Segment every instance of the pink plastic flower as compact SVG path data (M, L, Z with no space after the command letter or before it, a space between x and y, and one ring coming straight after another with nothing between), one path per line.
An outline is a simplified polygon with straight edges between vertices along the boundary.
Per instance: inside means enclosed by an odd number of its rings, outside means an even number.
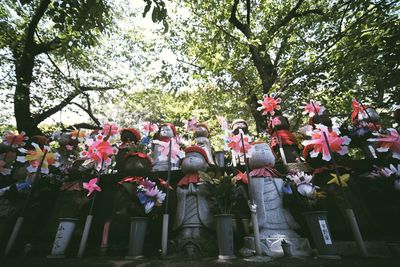
M2 139L3 139L3 144L14 147L22 147L25 145L25 141L29 139L25 134L25 132L21 131L22 132L16 135L11 131L6 131Z
M97 184L97 183L99 179L97 178L93 178L87 183L83 183L83 188L87 190L88 190L88 192L87 196L89 197L93 192L98 191L99 191L100 193L101 189Z
M240 133L239 135L233 136L229 138L229 140L228 147L229 147L237 153L242 153L246 152L247 153L251 146L249 142L249 140L248 136L243 136L244 150L243 149Z
M388 135L382 134L374 134L380 136L377 138L371 138L367 141L376 142L378 147L377 150L379 152L386 152L390 150L392 151L392 157L398 159L400 159L400 138L399 134L396 129L392 128L388 128L389 133Z
M322 159L326 161L331 161L331 156L329 152L328 146L325 140L323 133L325 132L327 136L328 142L331 148L332 152L337 153L341 155L348 153L348 149L347 145L350 143L351 139L346 136L340 137L338 131L329 132L326 126L321 125L323 124L318 124L316 130L312 131L311 135L312 139L303 141L302 143L305 147L304 148L304 154L311 150L310 155L313 158L317 157L321 152L322 156Z
M351 120L354 121L359 114L366 114L365 109L368 107L364 106L364 107L355 99L353 99L352 104L352 108L353 110L351 116Z
M177 162L185 156L185 152L181 150L179 145L174 139L170 139L172 140L171 153L171 162L175 163ZM159 159L163 161L168 160L169 148L169 142L164 142L159 140L155 140L154 143L159 145L157 149L160 153L160 155Z
M145 134L145 135L149 135L150 133L154 133L158 131L158 126L156 124L149 122L143 122L140 127L141 129Z
M310 100L310 103L307 103L303 102L304 106L300 107L305 109L304 110L302 113L303 114L308 114L310 118L311 117L312 117L317 114L317 115L321 115L325 111L325 107L322 106L321 103L322 102Z
M279 104L281 103L281 98L275 98L275 94L271 94L270 96L266 94L263 96L263 100L258 100L258 103L262 105L262 106L257 108L258 111L263 111L262 115L266 115L269 113L272 117L275 113L275 110L280 110L280 108L281 108Z
M27 150L23 148L19 148L18 150L22 153L27 154L24 156L18 156L16 160L20 162L24 162L29 161L29 165L30 164L27 168L28 172L33 173L37 171L37 169L42 161L43 161L40 172L46 174L50 173L49 172L48 166L53 166L57 167L59 166L59 162L57 161L59 157L59 154L50 152L50 148L46 146L45 146L43 151L37 144L33 143L32 142L32 146L36 149L34 150ZM45 154L46 150L47 152L45 156Z

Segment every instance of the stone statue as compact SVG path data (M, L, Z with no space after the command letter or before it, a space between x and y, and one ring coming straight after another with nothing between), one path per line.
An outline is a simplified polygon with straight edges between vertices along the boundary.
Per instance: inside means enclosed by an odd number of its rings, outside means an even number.
M212 231L213 225L213 217L211 213L211 206L207 198L208 193L207 185L202 183L199 176L199 171L206 171L208 164L208 158L206 153L201 147L195 146L191 146L185 149L186 156L183 160L181 167L185 176L178 182L178 186L176 190L177 196L177 206L175 220L173 226L173 230L177 232L177 235L173 242L175 249L177 253L189 256L197 256L212 253L215 246L214 236Z
M176 138L177 133L174 125L170 123L166 123L166 124L161 125L158 132L155 137L156 140L154 142L152 159L153 157L153 171L167 171L168 169L168 160L166 160L160 159L161 153L159 149L161 148L161 145L157 143L158 141L165 142L169 142L174 138ZM171 170L175 170L179 169L179 163L175 162L171 162ZM166 146L166 149L168 149L168 146Z
M284 156L288 164L289 163L300 162L299 152L300 152L297 146L297 143L294 136L290 130L290 125L288 119L282 115L276 115L272 119L268 121L268 128L270 133L272 137L272 140L270 144L272 149L274 150L276 154L279 154L280 144L282 147L284 155L281 155L282 157Z
M209 138L209 130L206 124L198 123L196 126L194 133L195 140L195 144L203 148L207 155L209 162L210 165L215 165L212 154L212 150L211 145Z
M124 173L128 163L127 164L127 160L126 155L130 153L131 152L137 152L139 151L135 151L137 147L138 142L141 140L141 136L139 132L134 128L125 128L121 130L120 137L122 142L118 148L118 152L116 156L116 168L120 174Z
M283 207L283 194L282 189L284 182L279 176L279 173L273 168L275 164L275 158L268 144L266 143L255 143L249 151L249 166L252 171L250 173L251 180L249 184L249 193L257 207L256 207L263 253L269 256L275 257L284 255L281 245L283 239L291 245L292 255L309 255L311 250L307 239L301 238L295 231L299 226L288 210Z
M248 124L245 120L241 119L237 119L233 121L231 127L231 131L232 135L239 135L240 131L241 130L242 130L244 135L248 135L249 133L248 128ZM234 151L232 151L232 164L233 166L242 165L244 166L245 165L245 161L244 160L243 155L239 155ZM250 139L249 137L249 141L251 141Z

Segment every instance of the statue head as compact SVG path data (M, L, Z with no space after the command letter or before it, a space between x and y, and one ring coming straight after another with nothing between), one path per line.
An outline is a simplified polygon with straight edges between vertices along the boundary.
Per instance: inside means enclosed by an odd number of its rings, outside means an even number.
M195 128L194 135L195 138L200 137L209 137L209 133L210 133L209 129L207 125L202 123L198 123Z
M363 121L369 123L380 123L380 117L376 110L374 108L370 107L369 107L365 109L365 113L359 113L359 117L360 121Z
M264 167L269 166L274 166L275 164L275 157L271 149L267 143L263 142L257 142L259 143L254 143L249 151L249 165L251 169L255 169Z
M152 165L152 160L147 154L139 152L131 152L125 155L124 156L124 164L122 172L127 176L144 176L149 175Z
M166 124L161 125L159 129L158 136L160 137L164 137L171 138L176 136L176 129L174 125L170 123L166 123Z
M233 134L238 135L239 133L239 129L240 129L245 133L243 134L248 134L248 124L245 120L241 119L236 119L238 120L234 120L231 126L231 127Z
M206 171L206 170L208 166L208 158L206 153L204 149L198 146L191 146L185 149L185 157L182 162L181 166L183 173L187 174L188 173L196 173L199 171Z

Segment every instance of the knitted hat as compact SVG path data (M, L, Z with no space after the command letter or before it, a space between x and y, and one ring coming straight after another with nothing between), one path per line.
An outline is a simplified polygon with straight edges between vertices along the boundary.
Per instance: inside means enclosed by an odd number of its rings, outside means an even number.
M134 128L125 128L121 130L121 140L124 142L129 141L124 138L122 134L125 131L127 131L133 134L135 138L135 140L130 140L135 142L137 142L141 139L141 135L140 135L139 131L138 131Z
M204 149L198 146L191 146L187 147L184 151L185 153L189 153L193 152L201 154L205 159L208 163L208 158L207 154Z

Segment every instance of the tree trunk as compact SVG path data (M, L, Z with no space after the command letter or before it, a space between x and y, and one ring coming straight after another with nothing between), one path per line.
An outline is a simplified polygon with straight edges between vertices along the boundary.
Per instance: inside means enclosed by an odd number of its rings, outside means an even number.
M34 55L29 52L21 54L15 53L14 54L16 60L15 69L15 73L17 82L15 90L14 99L14 112L18 131L25 131L28 136L32 136L36 134L40 134L41 132L38 128L36 123L32 116L30 109L31 98L30 97L30 91L29 87L32 81L33 70L34 64Z

